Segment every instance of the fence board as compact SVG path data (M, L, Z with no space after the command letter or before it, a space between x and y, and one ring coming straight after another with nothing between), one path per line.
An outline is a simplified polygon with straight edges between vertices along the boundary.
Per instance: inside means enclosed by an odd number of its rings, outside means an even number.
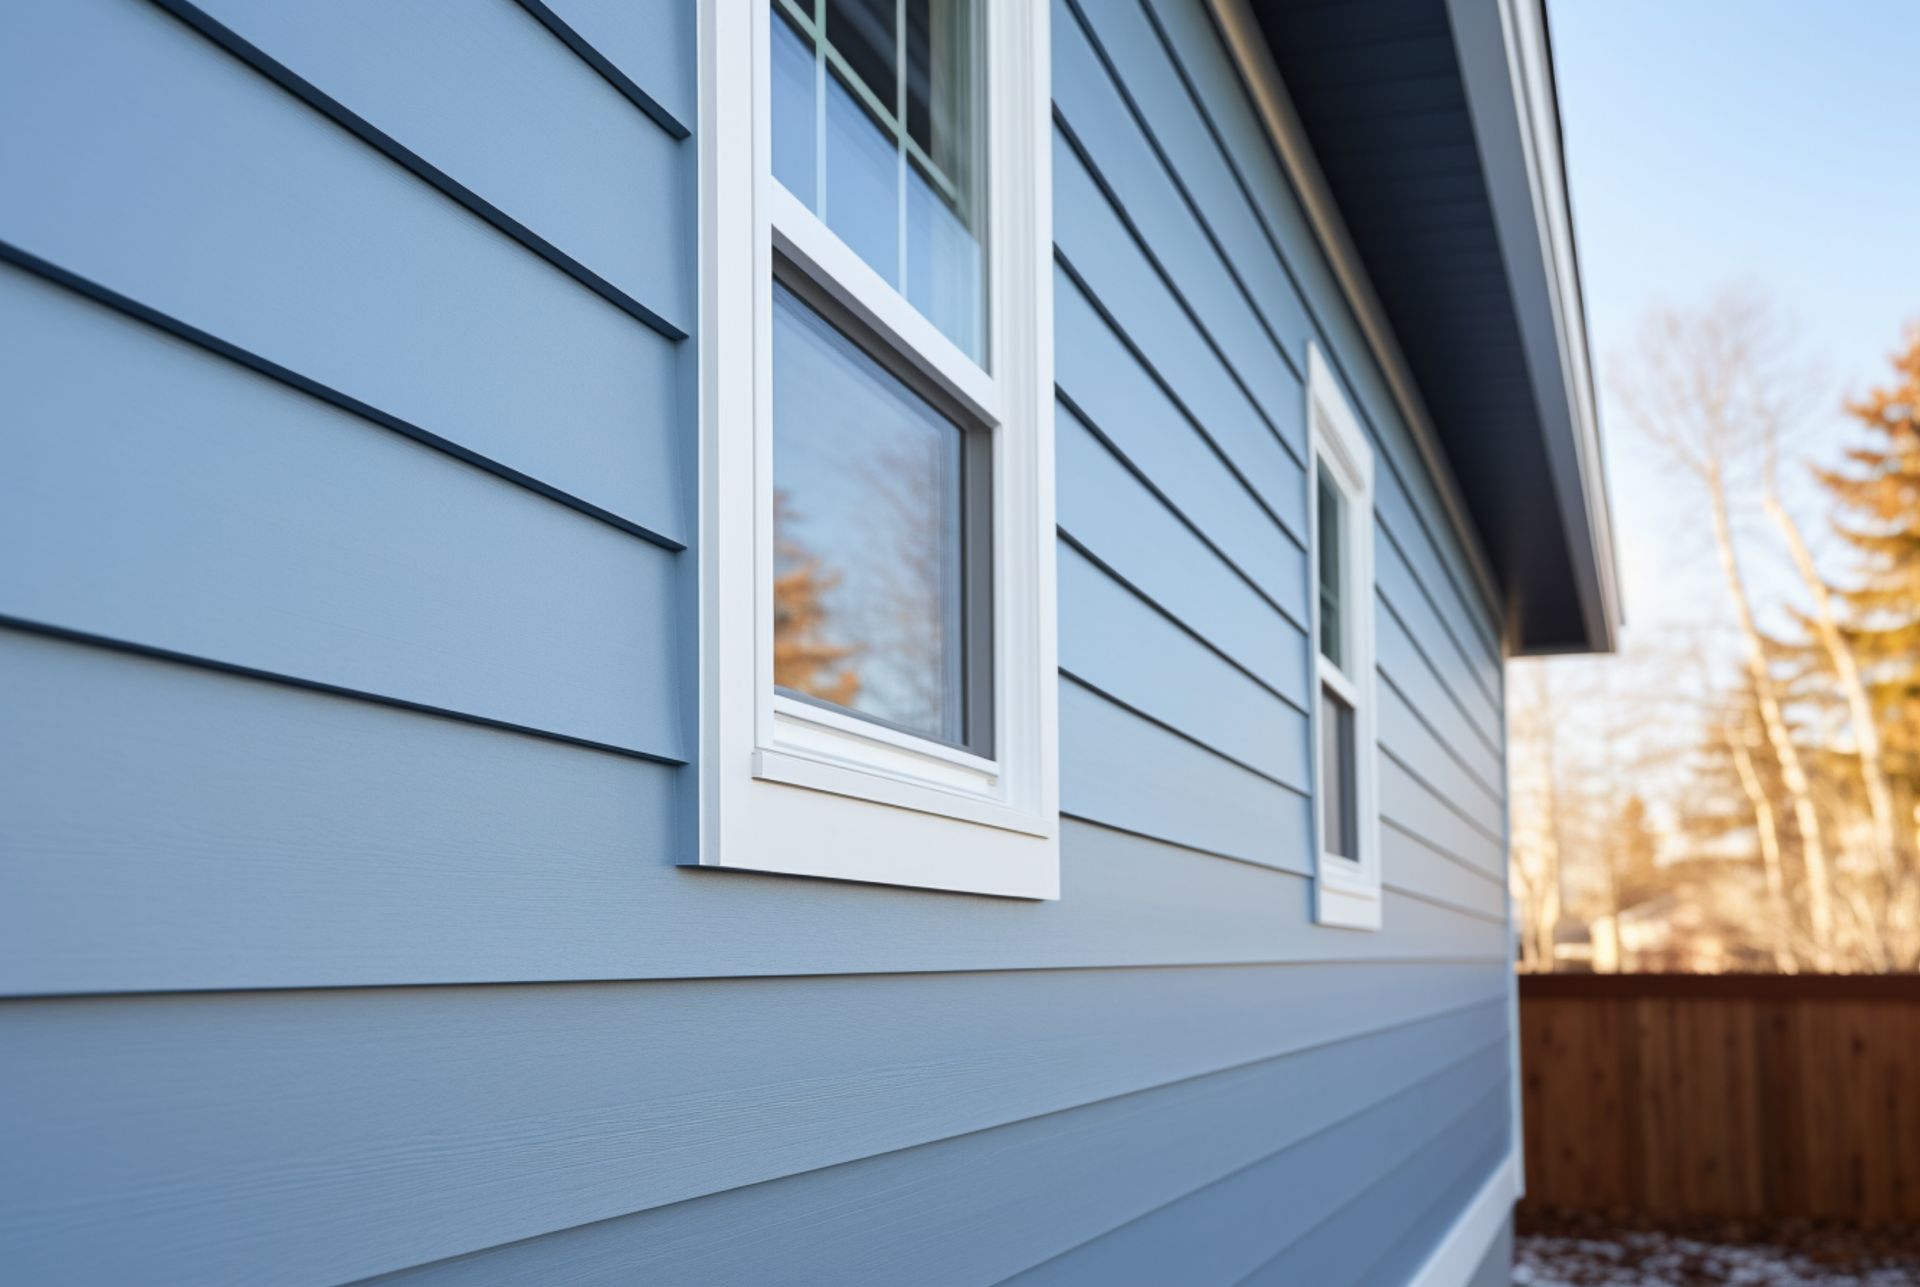
M1920 977L1583 975L1522 977L1520 995L1529 1208L1639 1212L1658 1218L1713 1216L1838 1218L1873 1224L1920 1221Z

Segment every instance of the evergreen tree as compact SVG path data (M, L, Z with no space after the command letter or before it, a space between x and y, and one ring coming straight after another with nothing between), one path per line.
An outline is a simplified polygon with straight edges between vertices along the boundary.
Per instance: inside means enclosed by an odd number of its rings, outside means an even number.
M1638 793L1631 793L1608 824L1607 845L1612 865L1615 900L1620 910L1627 910L1670 891L1673 882L1659 863L1659 843L1644 800Z
M1889 775L1905 783L1909 805L1920 782L1920 328L1909 332L1905 349L1894 356L1895 379L1847 405L1847 412L1866 430L1866 441L1845 451L1850 468L1815 472L1840 509L1836 528L1858 555L1854 584L1836 591L1849 610L1848 634L1861 661L1880 720Z

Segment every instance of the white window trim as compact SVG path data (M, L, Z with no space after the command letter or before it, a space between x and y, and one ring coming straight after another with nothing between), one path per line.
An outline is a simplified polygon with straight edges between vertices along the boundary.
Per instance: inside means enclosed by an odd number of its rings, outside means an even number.
M700 190L699 730L698 865L1040 899L1058 897L1057 670L1052 404L1051 144L1048 5L1044 0L998 0L986 5L988 364L979 367L771 176L769 87L770 5L764 0L701 5ZM993 433L993 757L983 757L777 694L772 683L772 532L771 295L776 251Z
M1381 928L1381 882L1377 782L1377 683L1374 644L1376 605L1373 551L1374 515L1374 470L1372 449L1352 408L1318 346L1310 346L1307 390L1311 448L1308 472L1310 564L1315 583L1310 605L1314 670L1312 727L1316 872L1315 919L1322 925L1374 930ZM1323 687L1332 687L1353 710L1355 731L1354 780L1357 860L1328 852L1322 801ZM1346 551L1340 600L1351 608L1344 641L1349 661L1345 673L1324 657L1320 651L1319 538L1319 471L1323 464L1345 497Z

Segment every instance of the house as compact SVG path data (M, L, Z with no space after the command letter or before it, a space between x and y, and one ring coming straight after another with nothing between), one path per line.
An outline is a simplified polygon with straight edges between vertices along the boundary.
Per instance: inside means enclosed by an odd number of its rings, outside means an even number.
M1617 608L1542 9L1536 0L778 0L732 3L61 0L0 17L0 544L0 987L0 1276L22 1284L434 1284L1494 1282L1519 1174L1503 800L1503 658L1610 646Z

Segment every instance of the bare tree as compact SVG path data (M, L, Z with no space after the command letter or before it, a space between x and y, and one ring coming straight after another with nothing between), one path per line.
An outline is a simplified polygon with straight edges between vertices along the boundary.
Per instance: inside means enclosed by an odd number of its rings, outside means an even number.
M1791 359L1791 340L1783 324L1763 302L1737 297L1727 324L1745 330L1752 368L1745 381L1746 413L1761 440L1762 470L1761 505L1785 546L1813 609L1806 615L1845 702L1859 770L1871 820L1875 865L1890 886L1898 877L1899 857L1893 796L1883 765L1878 724L1853 648L1843 632L1836 603L1798 523L1784 501L1779 483L1780 442L1785 426L1804 415L1812 384Z
M1833 886L1823 829L1806 770L1789 728L1735 543L1730 494L1736 476L1767 448L1768 427L1754 419L1753 408L1766 397L1767 363L1773 355L1759 308L1749 297L1727 294L1699 313L1662 312L1651 318L1643 333L1635 376L1620 383L1617 392L1643 434L1698 480L1706 496L1716 550L1743 642L1747 668L1764 729L1790 800L1804 864L1816 969L1832 969L1834 938Z

